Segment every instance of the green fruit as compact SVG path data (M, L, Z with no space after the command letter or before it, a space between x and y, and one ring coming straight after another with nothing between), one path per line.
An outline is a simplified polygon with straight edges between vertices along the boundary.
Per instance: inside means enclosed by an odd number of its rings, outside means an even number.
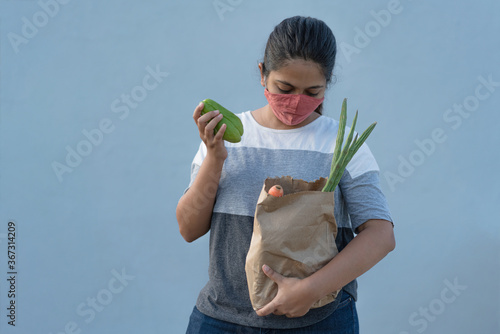
M204 103L204 107L201 113L202 115L210 111L217 110L224 116L219 122L215 128L214 133L216 134L223 124L226 124L226 129L223 136L223 139L229 142L236 143L241 141L241 137L243 134L243 125L239 117L216 102L210 99L206 99L202 101Z

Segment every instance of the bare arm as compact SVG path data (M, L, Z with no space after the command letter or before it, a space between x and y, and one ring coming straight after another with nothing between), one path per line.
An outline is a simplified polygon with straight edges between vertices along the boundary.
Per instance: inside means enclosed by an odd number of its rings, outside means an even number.
M274 271L263 268L266 275L278 284L278 294L272 301L257 312L258 315L263 316L273 313L279 315L285 314L289 317L297 317L306 314L314 303L324 296L341 288L370 269L396 247L392 223L384 220L369 220L359 227L357 236L325 266L310 276L304 279L291 278L285 277Z
M203 105L201 102L195 109L193 117L198 127L200 133L200 137L207 147L207 154L201 165L197 175L193 183L189 189L180 199L176 209L176 215L179 226L180 233L187 242L192 242L207 233L210 228L210 222L221 173L224 162L227 157L227 152L222 138L226 127L225 123L221 128L214 136L214 129L218 122L222 119L222 115L216 111L212 111L201 116Z
M316 297L319 299L332 292L336 291L363 274L376 264L395 248L395 241L392 223L384 220L370 220L362 224L358 229L358 235L336 256L325 266L315 273L307 278L312 289L312 291L316 291Z

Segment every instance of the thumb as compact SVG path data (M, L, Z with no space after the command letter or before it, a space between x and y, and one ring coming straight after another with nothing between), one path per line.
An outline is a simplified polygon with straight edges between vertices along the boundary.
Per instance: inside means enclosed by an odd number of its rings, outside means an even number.
M272 280L277 283L281 282L283 278L283 276L275 271L265 264L262 267L263 272Z

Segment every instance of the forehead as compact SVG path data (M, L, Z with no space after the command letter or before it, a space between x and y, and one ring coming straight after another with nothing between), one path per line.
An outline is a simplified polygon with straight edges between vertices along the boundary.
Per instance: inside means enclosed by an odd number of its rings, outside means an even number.
M325 85L326 81L321 66L312 60L295 59L289 61L283 66L277 70L269 72L269 79L274 80L283 81L297 87L301 87L302 86L307 87L319 85Z

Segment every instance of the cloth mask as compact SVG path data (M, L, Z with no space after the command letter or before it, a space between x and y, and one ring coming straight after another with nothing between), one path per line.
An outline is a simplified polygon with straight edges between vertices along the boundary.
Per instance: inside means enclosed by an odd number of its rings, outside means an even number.
M304 121L307 117L313 113L319 105L323 102L324 98L317 98L302 94L278 94L269 92L267 88L265 88L265 96L273 112L278 119L285 124L291 126L297 125Z

